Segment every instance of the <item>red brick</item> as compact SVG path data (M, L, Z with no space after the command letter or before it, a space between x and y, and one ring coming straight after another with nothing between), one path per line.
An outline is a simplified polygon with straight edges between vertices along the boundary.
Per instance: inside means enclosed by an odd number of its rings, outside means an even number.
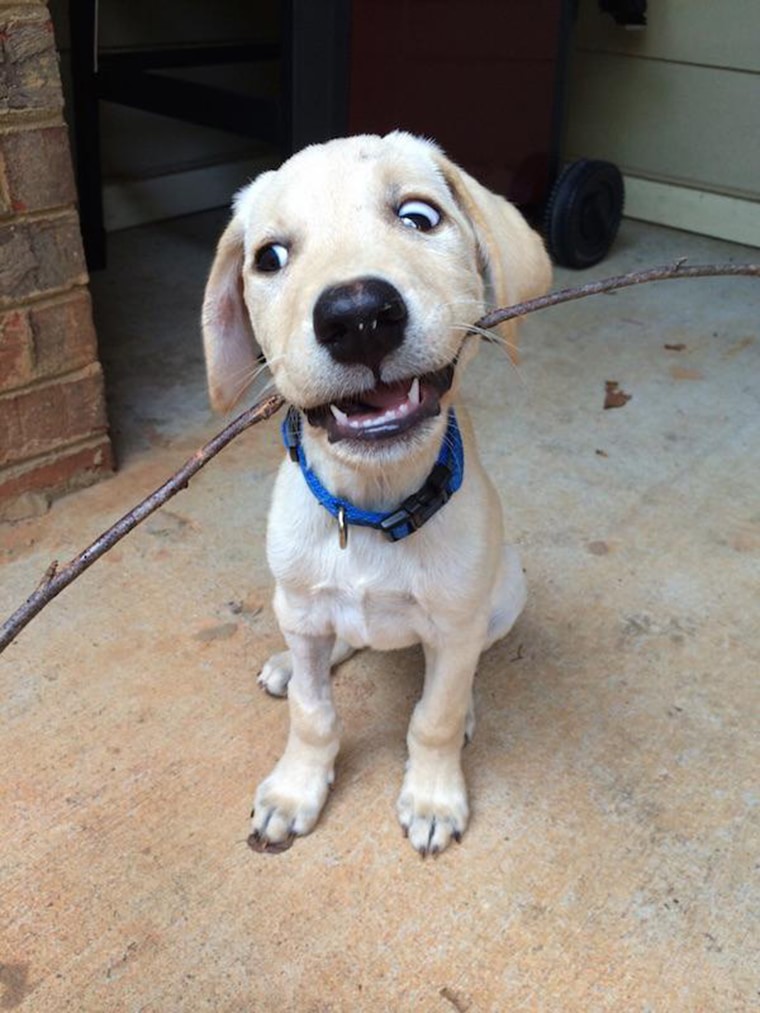
M60 109L63 105L58 64L52 26L46 12L43 18L4 18L0 10L0 110Z
M33 337L27 312L23 310L12 310L0 316L0 392L20 387L30 382L33 375L34 356L33 351Z
M10 224L0 228L0 306L8 306L30 297L49 291L85 283L87 279L77 215L73 213L53 219Z
M105 433L107 428L104 402L102 374L98 363L94 363L83 370L43 385L0 396L0 465L22 461L88 437Z
M19 515L13 508L14 501L30 494L45 494L54 496L91 484L114 470L108 437L102 437L82 446L74 447L36 460L28 464L0 470L0 522Z
M5 135L0 141L3 150L8 197L12 211L21 212L47 210L76 203L76 193L71 163L67 130L63 125L49 128L20 130Z
M97 341L93 323L89 293L82 288L73 298L67 298L43 305L32 306L29 310L35 377L40 378L79 369L97 360Z
M89 295L85 289L79 289L73 297L68 295L53 302L34 305L28 308L12 310L0 315L0 393L11 391L28 385L35 381L78 370L97 360L97 348Z
M23 295L24 289L32 290L36 264L31 238L26 228L14 225L8 225L0 228L0 305L8 305L19 300ZM17 298L16 292L21 293Z

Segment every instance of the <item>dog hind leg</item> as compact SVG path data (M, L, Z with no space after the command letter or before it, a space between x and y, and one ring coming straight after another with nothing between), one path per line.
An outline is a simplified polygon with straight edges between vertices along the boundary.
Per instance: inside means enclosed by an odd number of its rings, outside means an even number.
M471 690L470 697L465 722L464 741L464 745L468 745L474 737L476 722L474 695L474 690Z
M489 648L508 633L523 610L527 597L527 585L518 552L513 546L505 545L503 552L503 558L500 576L495 586L491 604L491 612L484 650Z

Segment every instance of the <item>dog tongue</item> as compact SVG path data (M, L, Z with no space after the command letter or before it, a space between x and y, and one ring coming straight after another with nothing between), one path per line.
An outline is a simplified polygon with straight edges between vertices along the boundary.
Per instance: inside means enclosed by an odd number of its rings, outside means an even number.
M380 383L374 389L362 393L361 402L370 407L383 410L393 409L397 408L407 400L409 388L409 382L402 381L390 384Z

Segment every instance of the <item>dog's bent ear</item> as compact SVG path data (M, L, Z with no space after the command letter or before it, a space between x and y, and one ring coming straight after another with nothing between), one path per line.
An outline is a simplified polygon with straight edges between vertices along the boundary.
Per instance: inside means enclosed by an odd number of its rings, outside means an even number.
M457 202L473 224L484 264L489 308L507 307L546 293L551 283L552 269L542 239L529 225L518 209L502 197L488 190L467 173L444 157L441 167L447 182ZM511 357L516 360L516 320L496 327L505 339Z
M212 407L218 411L227 411L239 400L253 379L259 349L256 343L243 295L242 269L244 256L243 227L239 219L233 218L220 239L206 287L202 312L202 327L209 394Z

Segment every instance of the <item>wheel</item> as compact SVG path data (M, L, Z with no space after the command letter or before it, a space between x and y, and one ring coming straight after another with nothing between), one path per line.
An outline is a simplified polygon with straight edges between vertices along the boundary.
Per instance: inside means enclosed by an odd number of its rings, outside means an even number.
M615 165L604 161L582 159L568 165L559 176L553 188L545 211L544 230L549 252L556 263L563 266L585 268L596 264L606 256L616 236L622 216L624 200L624 186L621 173Z

